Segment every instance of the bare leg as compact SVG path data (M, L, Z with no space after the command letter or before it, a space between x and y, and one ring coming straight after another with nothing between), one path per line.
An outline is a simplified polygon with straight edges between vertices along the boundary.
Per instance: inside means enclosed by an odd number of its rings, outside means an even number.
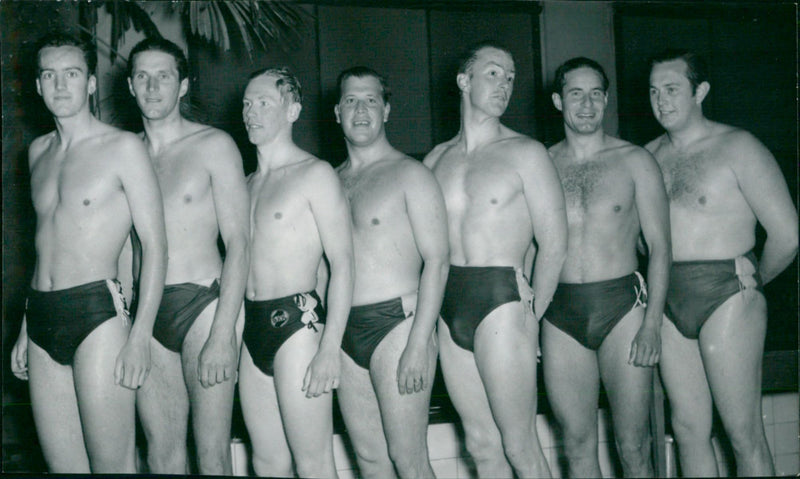
M718 473L716 459L711 441L712 419L712 400L697 341L684 337L670 320L664 319L662 326L662 335L661 375L670 404L673 430L677 443L682 474L687 477L716 477Z
M543 371L549 402L555 416L563 431L565 451L568 461L568 476L573 478L582 477L601 477L598 454L597 415L599 384L600 380L596 353L584 347L574 339L544 319L542 326Z
M29 386L34 420L39 440L48 469L52 473L64 473L87 474L91 472L81 425L71 367L62 365L53 360L44 350L29 340L28 347Z
M275 477L293 477L292 459L280 415L273 377L267 376L255 366L246 345L243 345L240 362L239 373L239 388L241 405L246 426L252 443L253 465L255 472L258 476Z
M766 330L766 303L763 295L751 288L730 298L716 310L702 328L699 340L701 352L712 394L734 450L738 476L774 476L774 469L765 436L761 410L761 382L763 349Z
M512 477L512 470L505 456L501 435L492 415L487 396L472 353L456 345L450 335L449 329L444 321L440 319L438 323L438 333L442 371L449 396L460 417L465 432L466 447L477 467L478 476L492 478Z
M641 326L644 314L644 308L637 307L624 316L606 338L598 351L600 373L608 395L611 409L616 445L620 456L625 477L653 477L654 473L650 458L651 448L651 440L649 428L649 412L652 399L652 368L635 366L627 363L631 344Z
M550 472L539 443L536 427L536 358L538 343L538 322L533 315L525 312L525 302L515 302L502 305L490 313L479 325L475 334L475 361L486 391L493 417L501 433L505 454L518 477L550 477Z
M149 374L141 388L137 391L136 400L137 409L147 442L147 461L150 472L158 474L187 474L187 435L189 408L189 400L182 372L180 355L166 348L154 338L150 340L151 368Z
M233 397L236 381L234 377L208 388L203 387L197 376L199 355L208 338L216 309L217 301L210 303L196 320L186 337L181 354L184 378L191 406L192 423L197 454L198 472L203 475L232 475L230 437L233 403ZM237 344L240 344L241 328L236 328ZM240 312L238 325L243 324L243 308Z
M289 446L296 465L297 475L304 478L337 478L333 455L332 438L333 434L332 417L332 394L324 394L318 397L307 398L301 387L307 368L317 351L324 325L317 324L317 332L304 328L294 334L279 349L275 359L275 385L280 413Z
M117 356L127 340L130 327L128 318L118 316L101 324L83 341L76 351L73 367L74 380L84 437L92 472L97 473L135 473L135 391L114 384L114 369Z

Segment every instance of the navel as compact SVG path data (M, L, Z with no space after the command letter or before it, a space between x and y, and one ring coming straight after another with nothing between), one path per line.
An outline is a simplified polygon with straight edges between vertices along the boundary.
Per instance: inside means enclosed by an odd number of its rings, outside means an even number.
M192 196L189 194L187 194L183 196L184 203L190 203L192 200Z
M498 200L496 198L492 198L490 201L491 204L498 204Z
M698 200L698 201L701 205L705 205L707 202L707 200L705 196L700 196Z
M614 209L614 212L618 212L621 211L621 206L619 205L615 205L613 209Z
M282 217L283 216L281 212L277 212L274 214L274 218L278 220L280 220Z
M90 205L91 201L88 199L84 199L83 202L84 205L86 206Z
M374 218L371 220L371 224L376 226L380 224L380 222L378 218Z

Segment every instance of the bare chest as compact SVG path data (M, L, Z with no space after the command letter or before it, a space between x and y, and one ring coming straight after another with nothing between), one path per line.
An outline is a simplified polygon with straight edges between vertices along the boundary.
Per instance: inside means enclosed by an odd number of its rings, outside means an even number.
M610 161L592 161L587 163L575 164L565 164L556 163L563 189L568 210L571 214L585 214L591 211L598 212L618 213L628 209L633 200L633 186L628 172L620 165Z
M459 212L468 213L472 211L501 207L518 199L521 193L522 186L520 177L502 162L482 161L453 161L449 164L442 165L442 169L436 173L440 182L447 207L448 213Z
M296 232L299 225L311 217L310 205L303 191L303 185L291 180L277 178L273 176L261 180L251 179L249 186L251 201L251 224L254 232L263 234Z
M341 177L344 190L350 206L352 222L356 232L369 231L375 231L387 226L403 217L404 199L402 186L398 184L398 178L389 172L379 172L372 174L365 174Z
M175 155L167 155L153 159L153 163L161 191L166 213L176 209L180 209L197 204L209 197L211 190L211 180L209 172L204 168L202 164L186 154L179 154Z
M688 153L668 151L656 156L658 162L661 168L667 193L671 204L689 208L698 209L712 208L716 204L724 202L736 186L736 182L731 171L724 164L721 158L709 151L703 151Z

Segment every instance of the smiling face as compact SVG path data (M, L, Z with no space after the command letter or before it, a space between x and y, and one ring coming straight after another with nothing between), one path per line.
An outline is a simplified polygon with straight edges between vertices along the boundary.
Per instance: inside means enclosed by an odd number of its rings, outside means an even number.
M702 114L701 104L708 91L709 87L707 82L702 82L694 90L687 76L687 66L685 61L680 59L654 64L650 76L650 102L655 117L666 131L676 131L682 129L694 117Z
M567 72L564 76L564 85L560 94L555 92L552 97L555 107L563 113L565 127L578 134L592 134L602 129L602 122L608 98L607 93L603 88L603 80L601 75L593 69L585 66Z
M384 103L382 86L378 78L369 75L364 77L351 76L342 81L340 100L334 109L337 123L341 124L346 140L353 145L364 146L369 145L385 135L384 123L388 121L390 109L390 104Z
M468 95L470 104L476 108L484 111L489 115L499 117L505 112L511 97L515 75L515 67L513 59L507 52L493 47L485 47L476 52L474 62L466 73L460 73L457 77L458 84L463 93Z
M80 48L73 46L60 46L56 47L45 47L38 53L39 73L36 81L37 91L53 115L60 118L72 117L88 107L88 98L96 89L96 78L88 73L88 67L83 53Z
M179 100L188 92L188 79L180 80L176 60L172 55L158 50L146 50L136 54L130 61L134 62L131 72L131 76L128 80L130 92L135 98L143 116L149 120L159 120L174 115L179 115Z
M293 122L297 120L302 106L293 100L291 95L283 95L276 84L277 78L271 75L261 75L252 79L248 84L244 93L242 115L250 142L257 146L269 143L277 137L280 132L290 127Z

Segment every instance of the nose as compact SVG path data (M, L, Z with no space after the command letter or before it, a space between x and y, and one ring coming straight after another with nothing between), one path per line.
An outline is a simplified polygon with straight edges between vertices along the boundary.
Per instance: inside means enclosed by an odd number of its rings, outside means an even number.
M62 90L66 89L66 85L67 83L65 77L62 75L55 75L55 86L56 90Z
M361 100L357 100L355 109L357 112L361 112L366 111L366 104L365 102Z
M590 106L591 104L591 99L589 95L583 95L583 96L581 99L581 106Z
M253 109L253 105L248 105L250 106L244 106L243 109L243 115L244 119L248 119L254 116Z
M148 78L147 86L147 90L150 91L158 90L158 81L155 77L152 77Z

